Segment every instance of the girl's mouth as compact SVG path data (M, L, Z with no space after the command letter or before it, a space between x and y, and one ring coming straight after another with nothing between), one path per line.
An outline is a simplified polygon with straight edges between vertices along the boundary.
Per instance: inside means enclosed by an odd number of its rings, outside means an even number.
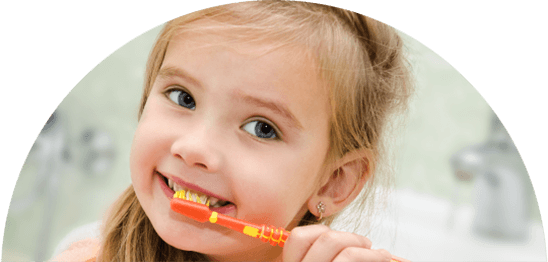
M235 204L229 201L223 200L220 199L199 191L194 189L191 189L187 187L180 185L171 179L169 179L157 171L155 171L163 183L162 187L167 196L171 199L176 191L185 190L185 199L195 202L208 205L212 211L215 211L219 213L227 213L235 209Z
M212 208L220 207L225 206L232 203L227 201L220 200L216 198L194 190L181 186L170 179L164 177L164 181L168 186L171 189L175 192L182 190L184 190L186 199L197 203L206 204Z

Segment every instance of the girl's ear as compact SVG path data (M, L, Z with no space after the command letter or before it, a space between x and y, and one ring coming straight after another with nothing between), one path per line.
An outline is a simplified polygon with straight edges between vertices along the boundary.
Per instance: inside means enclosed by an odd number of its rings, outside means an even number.
M370 150L365 149L347 153L332 165L329 176L314 193L308 201L308 208L311 213L320 218L320 215L317 206L320 201L325 205L324 218L340 211L354 200L358 196L366 182L371 178L374 169L373 162L373 156Z

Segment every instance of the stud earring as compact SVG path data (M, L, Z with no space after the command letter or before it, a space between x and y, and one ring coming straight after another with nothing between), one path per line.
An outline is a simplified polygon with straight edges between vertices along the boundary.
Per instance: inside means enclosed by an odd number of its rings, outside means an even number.
M317 208L318 212L320 215L318 219L319 220L321 220L323 218L323 214L325 211L325 205L324 203L320 201L317 205Z

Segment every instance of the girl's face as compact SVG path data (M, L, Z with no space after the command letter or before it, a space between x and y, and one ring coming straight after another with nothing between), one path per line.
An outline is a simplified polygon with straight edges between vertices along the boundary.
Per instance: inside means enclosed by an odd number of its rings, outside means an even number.
M327 95L317 73L315 63L305 56L305 48L284 46L275 48L269 45L239 41L226 30L224 35L203 33L182 33L172 38L159 73L153 85L135 134L131 154L131 174L134 188L141 205L160 237L169 244L179 249L199 252L217 259L271 259L280 255L282 249L217 225L197 222L172 211L169 204L174 191L165 182L169 179L185 189L190 189L227 202L223 207L214 208L217 212L258 224L272 225L292 230L307 211L307 201L315 191L318 179L326 171L322 168L328 149L328 104Z

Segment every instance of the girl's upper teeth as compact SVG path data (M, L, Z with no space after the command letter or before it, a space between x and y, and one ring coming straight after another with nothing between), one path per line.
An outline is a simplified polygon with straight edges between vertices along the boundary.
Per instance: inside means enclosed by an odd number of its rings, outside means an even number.
M168 186L173 190L176 192L183 190L184 190L185 198L186 200L190 200L194 202L205 204L210 204L208 205L214 206L219 202L225 202L223 201L219 201L219 199L206 195L200 192L185 188L174 182L170 179L168 179Z

